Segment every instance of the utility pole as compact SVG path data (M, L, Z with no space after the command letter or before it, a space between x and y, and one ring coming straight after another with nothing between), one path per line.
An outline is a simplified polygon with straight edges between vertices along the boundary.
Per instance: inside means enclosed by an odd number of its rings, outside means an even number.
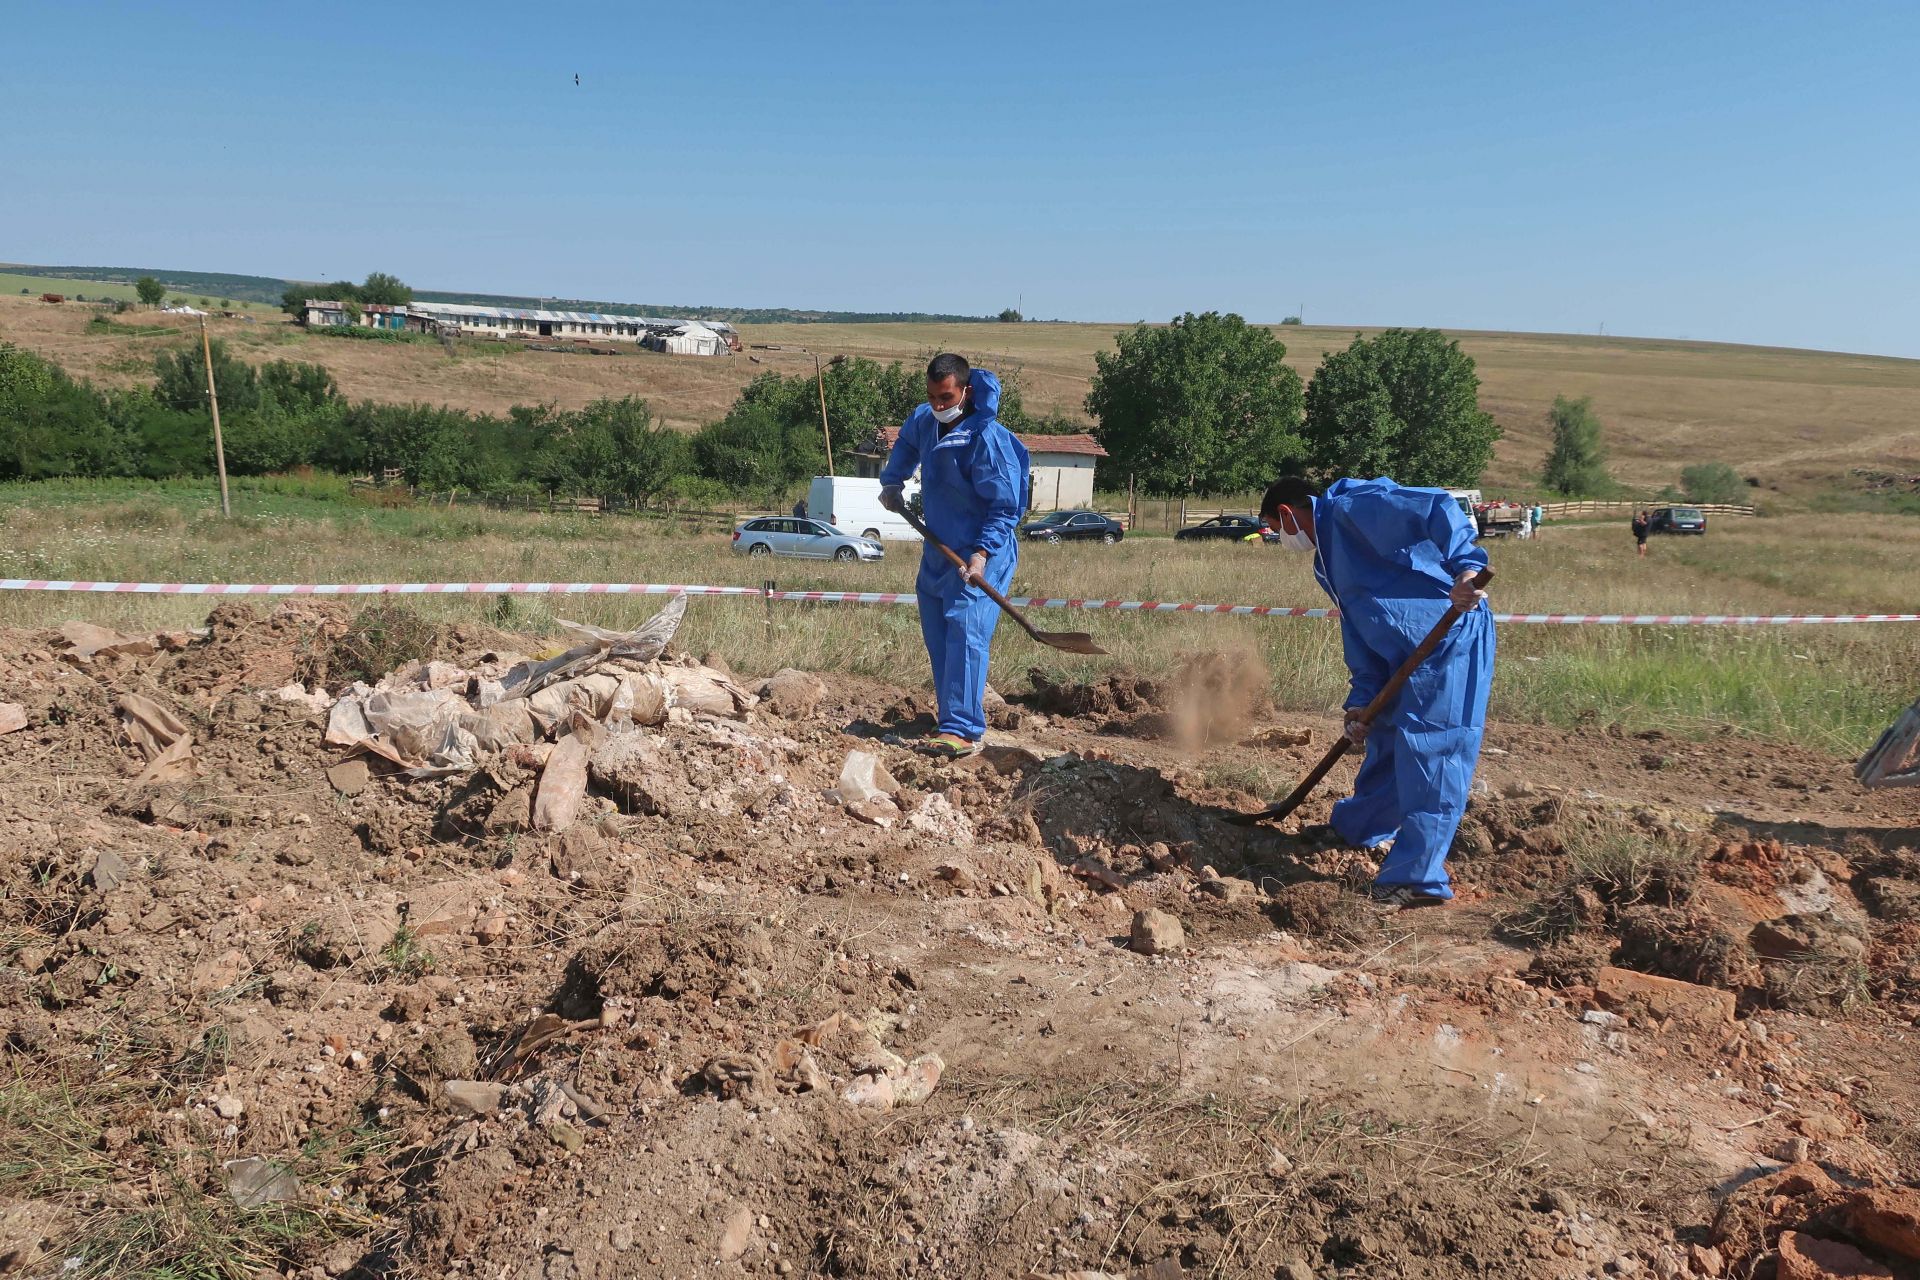
M226 519L231 517L230 500L217 396L211 360L210 341L206 317L202 315L201 323L207 380L220 489L222 514Z
M827 409L824 391L823 373L819 355L810 351L816 366L816 382L819 398L823 434L827 463L827 473L830 477L835 474L832 453L830 431L828 425Z
M816 366L816 382L819 398L823 437L826 452L828 476L834 475L833 457L824 388L823 370L819 354L804 347L792 348L792 349L811 356ZM826 361L826 367L836 367L846 360L845 354L837 354ZM781 349L776 346L767 349Z

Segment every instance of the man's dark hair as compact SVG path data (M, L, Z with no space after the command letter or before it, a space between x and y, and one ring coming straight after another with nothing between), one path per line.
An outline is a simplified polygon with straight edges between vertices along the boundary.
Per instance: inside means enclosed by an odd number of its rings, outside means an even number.
M1311 499L1318 495L1318 488L1304 478L1294 474L1276 479L1265 491L1260 508L1260 515L1263 519L1274 515L1281 506L1297 508L1310 508Z
M964 357L951 353L942 353L934 357L927 367L927 382L933 385L951 377L958 386L965 388L970 378L971 367Z

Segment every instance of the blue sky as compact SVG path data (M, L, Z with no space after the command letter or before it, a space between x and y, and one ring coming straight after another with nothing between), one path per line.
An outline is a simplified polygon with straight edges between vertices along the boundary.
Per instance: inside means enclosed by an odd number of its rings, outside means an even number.
M12 0L0 78L0 260L226 270L316 279L390 270L417 286L654 302L986 313L1019 302L1032 317L1126 322L1212 308L1274 321L1303 307L1310 323L1397 324L1695 337L1920 356L1920 4L1209 3L689 4L42 4Z

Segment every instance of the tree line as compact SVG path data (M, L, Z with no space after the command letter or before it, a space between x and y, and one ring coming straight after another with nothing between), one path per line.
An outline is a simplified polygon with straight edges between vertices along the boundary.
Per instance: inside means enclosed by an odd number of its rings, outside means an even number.
M578 410L535 404L492 415L429 405L348 401L324 367L286 360L252 367L215 341L211 347L230 471L259 475L308 465L351 475L398 471L408 483L435 490L593 494L642 504L660 501L780 500L828 469L829 442L836 471L846 473L850 454L881 427L901 423L925 397L919 364L836 358L819 375L763 373L746 386L724 416L691 434L670 430L637 398L599 400ZM1086 405L1111 460L1102 465L1111 484L1129 477L1148 495L1245 492L1290 469L1319 476L1388 474L1405 483L1453 486L1476 482L1500 430L1477 403L1478 381L1471 358L1436 330L1390 330L1326 355L1309 383L1285 363L1286 348L1270 330L1232 315L1190 313L1165 326L1140 325L1118 335L1115 351L1100 354ZM0 479L64 476L195 476L213 471L205 357L197 342L156 356L152 384L130 390L101 390L24 351L0 347ZM1015 371L1006 377L1000 416L1009 428L1028 435L1084 430L1065 416L1030 412ZM377 274L355 289L364 298L400 283ZM821 431L822 397L831 439Z
M429 405L349 401L324 366L286 360L251 367L217 341L210 344L228 468L237 475L269 474L309 466L345 474L380 474L396 469L413 486L506 495L556 493L612 497L635 503L779 500L827 469L819 403L824 390L835 462L845 471L848 456L881 426L899 423L925 397L922 371L899 362L842 359L815 376L765 373L750 382L724 417L692 434L668 429L640 398L603 399L572 411L551 405L515 406L502 416ZM151 386L105 391L24 350L0 344L0 480L73 476L167 478L212 475L214 468L205 354L197 343L156 355ZM1062 417L1035 417L1024 408L1016 380L1003 400L1002 417L1013 429L1027 433L1076 429Z

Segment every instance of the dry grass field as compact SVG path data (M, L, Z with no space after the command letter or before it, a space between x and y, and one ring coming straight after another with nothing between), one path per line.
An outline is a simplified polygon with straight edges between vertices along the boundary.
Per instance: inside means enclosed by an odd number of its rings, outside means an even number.
M1674 482L1681 466L1718 459L1790 496L1825 487L1857 465L1920 469L1920 361L1683 341L1470 332L1457 335L1479 364L1483 403L1506 429L1486 484L1494 488L1526 485L1535 477L1547 446L1546 412L1555 395L1591 396L1606 425L1619 479L1652 490ZM812 359L799 351L754 349L761 344L908 361L949 348L1019 377L1031 407L1078 415L1097 351L1108 347L1120 325L752 325L742 331L750 350L734 358L707 360L640 353L598 357L539 352L449 353L434 345L357 342L310 336L275 316L254 324L216 320L215 331L250 359L292 358L325 364L348 396L499 411L517 403L549 401L573 407L602 396L644 395L671 424L689 429L720 415L755 373L811 371ZM87 310L0 296L0 338L53 357L72 372L111 385L127 385L147 378L153 349L169 338L86 334ZM1282 328L1291 362L1307 377L1325 351L1343 347L1357 331L1346 327Z
M238 481L233 522L218 520L208 484L116 482L0 486L0 577L213 582L584 581L753 584L769 576L787 590L912 591L916 552L896 543L879 565L777 560L766 566L734 554L720 528L688 533L649 522L443 508L378 509L294 480ZM1785 629L1514 625L1503 628L1495 713L1505 720L1551 724L1603 722L1697 734L1724 730L1857 752L1913 694L1913 672L1920 667L1920 630L1902 623ZM1498 608L1518 612L1873 612L1906 610L1920 588L1920 522L1860 514L1725 521L1706 539L1658 539L1648 560L1635 560L1626 530L1610 525L1551 527L1535 542L1494 544ZM1344 690L1336 628L1325 621L1050 611L1042 624L1093 630L1115 657L1077 660L1033 645L1009 625L994 648L994 679L1012 693L1035 665L1085 680L1117 667L1166 676L1203 651L1258 654L1277 704L1307 711L1336 706ZM1013 585L1017 595L1322 606L1306 559L1262 547L1140 538L1112 547L1027 547ZM772 627L754 601L698 600L682 637L695 652L715 647L755 673L791 666L918 683L926 672L915 614L896 607L778 605ZM203 597L0 593L0 626L53 626L77 616L131 630L197 626L214 602ZM655 599L605 596L411 597L407 603L424 611L558 636L554 617L632 627L658 607Z

